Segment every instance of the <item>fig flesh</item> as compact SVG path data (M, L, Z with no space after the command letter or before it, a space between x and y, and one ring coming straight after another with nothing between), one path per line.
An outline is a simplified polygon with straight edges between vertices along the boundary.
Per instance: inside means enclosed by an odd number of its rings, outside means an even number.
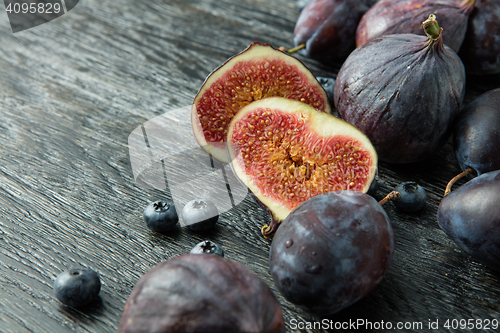
M394 237L392 228L387 215L381 205L369 195L355 191L339 191L328 193L311 198L300 205L285 219L273 238L270 251L270 271L277 288L286 299L310 312L320 315L329 315L339 311L359 300L372 290L381 280L389 267L394 251Z
M346 58L352 50L356 48L355 41L356 29L360 20L363 15L369 8L371 1L359 0L311 0L301 12L294 28L294 43L296 47L305 43L305 47L298 52L310 58L325 62L337 60Z
M496 271L500 271L500 170L485 173L473 179L451 192L442 199L438 209L437 217L439 225L448 236L461 248L473 257Z
M460 50L459 55L464 63L467 74L478 75L483 75L496 74L500 73L500 2L497 0L477 0L474 8L469 18L467 30L462 47Z
M342 190L352 190L367 192L375 176L378 161L376 153L368 138L353 126L340 119L315 109L307 104L279 97L269 97L252 103L241 109L231 122L228 130L227 147L230 164L235 174L250 190L253 194L271 213L274 222L265 234L272 233L288 214L301 203L312 197L326 192Z
M474 7L475 0L381 0L369 9L362 17L357 28L356 35L356 45L359 46L368 41L381 35L412 33L420 35L424 35L421 24L428 16L430 12L439 17L441 26L445 27L443 34L443 43L458 52L463 42L466 33L469 16Z
M463 171L471 168L475 171L474 174L479 175L483 173L500 169L500 88L486 92L469 104L458 114L454 129L454 138L453 142L455 155L460 166Z
M185 333L196 332L232 333L239 332L285 332L284 320L280 304L266 283L241 264L215 255L203 254L188 254L173 258L159 264L144 275L136 284L125 304L117 333L134 332L181 332Z
M202 148L219 161L227 163L226 146L226 140L227 128L233 116L238 112L240 108L255 100L271 96L279 96L304 102L324 112L331 113L328 96L314 75L297 59L266 44L254 42L246 50L231 58L209 75L200 89L193 102L191 119L194 136Z
M452 123L459 111L464 98L465 88L465 71L461 60L453 50L443 44L439 27L433 15L425 21L426 37L413 34L397 34L380 36L362 45L352 52L342 66L336 79L334 90L334 102L341 118L354 125L368 136L374 145L381 160L391 163L410 163L425 159L438 150L446 141L452 129Z

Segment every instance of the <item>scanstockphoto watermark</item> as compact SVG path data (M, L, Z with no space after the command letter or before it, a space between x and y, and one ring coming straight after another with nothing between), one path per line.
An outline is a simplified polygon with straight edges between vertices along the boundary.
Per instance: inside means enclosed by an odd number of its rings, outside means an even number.
M335 330L359 330L363 331L384 330L394 330L403 331L408 330L417 331L428 330L432 331L461 330L482 330L487 331L499 329L499 319L482 319L478 318L460 319L454 318L445 320L435 319L429 319L426 321L403 321L399 322L383 321L372 321L365 319L360 319L344 321L336 321L328 319L324 319L321 321L312 322L308 321L301 321L294 319L290 319L290 326L292 330L314 329Z
M191 113L192 105L168 111L144 123L133 130L127 139L132 170L135 182L140 188L162 190L169 191L179 216L181 216L182 209L187 202L197 199L205 199L215 203L219 213L227 212L244 200L248 193L248 188L238 180L228 165L215 160L202 149L194 137L191 122ZM180 224L184 223L181 217Z
M79 0L4 0L5 8L13 33L19 32L25 30L35 27L53 20L65 14L72 9L78 4Z
M328 319L324 319L316 322L305 321L301 321L294 319L290 319L290 328L294 330L312 329L335 330L360 330L364 331L377 330L389 330L393 329L404 330L404 329L411 330L421 330L425 327L428 328L422 321L411 322L399 322L395 323L387 321L370 321L365 319L361 319L344 321L336 321Z

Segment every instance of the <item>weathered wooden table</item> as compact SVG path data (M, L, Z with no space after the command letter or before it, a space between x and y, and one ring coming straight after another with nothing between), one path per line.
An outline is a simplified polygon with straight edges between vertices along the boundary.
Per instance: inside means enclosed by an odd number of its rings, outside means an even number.
M210 239L222 245L228 258L243 263L269 284L282 304L288 331L319 332L327 328L306 329L309 324L318 323L323 319L308 314L285 300L275 289L269 272L268 257L270 242L260 235L260 227L270 220L245 192L238 200L230 201L216 229L206 234L191 233L179 227L167 235L156 234L145 227L141 212L149 202L160 198L172 199L185 177L202 177L222 169L197 169L197 147L171 156L160 165L167 180L162 189L160 177L149 188L135 178L130 138L136 129L162 117L164 126L189 137L188 121L182 117L182 108L190 104L206 76L222 62L255 41L291 48L293 30L298 14L294 0L159 0L111 1L82 0L72 11L48 23L13 35L3 5L0 17L0 332L113 332L117 328L125 301L137 280L159 262L187 252L199 241ZM379 199L401 181L417 181L427 190L428 202L423 211L415 214L399 213L391 203L384 206L392 222L396 243L393 261L384 279L367 297L328 319L328 327L343 326L342 332L365 331L368 326L354 327L346 324L361 320L370 321L377 332L430 332L429 323L440 322L438 332L489 331L474 329L448 329L443 326L447 320L475 320L500 319L500 277L465 254L440 229L436 222L436 211L447 181L459 172L449 142L440 152L425 162L398 166L381 163L379 173ZM90 267L99 272L103 283L99 302L80 310L63 306L54 298L52 287L55 278L61 271L75 265ZM500 86L500 77L469 79L466 103L488 89ZM341 64L324 65L298 56L316 75L335 76Z

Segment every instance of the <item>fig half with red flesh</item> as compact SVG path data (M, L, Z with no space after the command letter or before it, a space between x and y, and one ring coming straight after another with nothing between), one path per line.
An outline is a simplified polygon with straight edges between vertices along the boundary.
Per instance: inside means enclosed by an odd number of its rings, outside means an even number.
M229 123L236 113L244 106L255 100L272 96L278 96L300 101L309 104L315 108L331 114L331 110L326 92L313 74L297 59L266 44L254 42L246 50L231 58L208 76L195 98L193 104L191 118L193 131L196 139L202 148L219 161L227 163L226 150L226 136Z
M314 196L328 192L342 190L352 190L367 192L375 176L378 160L375 150L368 138L360 131L346 122L329 114L319 111L307 104L279 97L269 97L252 103L242 108L231 121L227 135L227 149L231 167L236 175L250 190L256 198L269 210L273 221L269 227L265 226L262 231L265 237L272 234L291 211L301 203Z

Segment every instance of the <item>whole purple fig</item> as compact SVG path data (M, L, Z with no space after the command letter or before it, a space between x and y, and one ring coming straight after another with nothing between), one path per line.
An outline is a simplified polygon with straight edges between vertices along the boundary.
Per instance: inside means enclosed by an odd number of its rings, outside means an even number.
M464 63L467 73L475 75L497 74L500 73L500 1L496 0L476 0L476 4L470 16L466 34L461 48L459 54Z
M302 44L306 46L299 52L308 57L321 61L330 61L334 60L345 59L351 51L355 49L355 42L356 28L362 16L369 8L373 0L311 0L301 12L294 29L294 43L296 47Z
M425 159L442 147L451 133L452 124L462 105L465 91L465 72L463 63L454 51L443 43L441 36L442 29L437 25L436 16L432 15L422 24L427 36L421 36L413 34L397 34L380 36L362 45L352 52L342 66L336 79L334 90L334 102L341 118L355 126L368 136L378 153L380 160L391 163L410 163Z
M134 332L184 332L215 332L219 333L230 332L285 332L284 323L281 306L268 286L262 280L241 264L218 256L207 254L186 254L168 260L159 264L148 272L138 281L126 302L117 333Z
M445 27L443 38L444 44L448 46L457 52L462 44L467 28L468 18L474 7L475 0L421 0L417 1L413 0L381 0L369 9L362 17L356 31L356 45L361 45L369 40L382 35L395 34L412 33L420 35L424 35L421 24L427 17L431 13L440 18L441 25Z

